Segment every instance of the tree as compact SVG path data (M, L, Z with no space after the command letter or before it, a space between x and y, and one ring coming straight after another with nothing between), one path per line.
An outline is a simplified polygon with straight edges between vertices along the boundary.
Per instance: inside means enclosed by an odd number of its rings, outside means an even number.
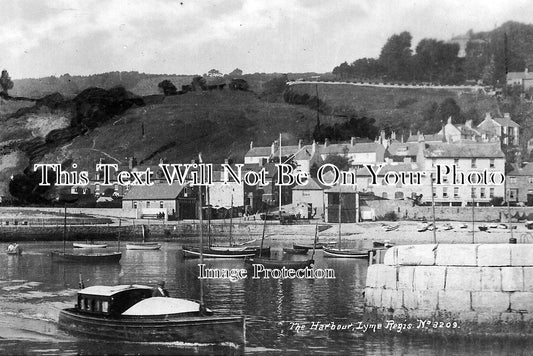
M2 93L6 94L7 96L8 90L9 90L13 88L14 84L9 75L7 71L7 70L4 69L1 74L0 81L0 85L2 88Z
M198 91L203 90L203 91L207 90L207 84L206 79L201 76L195 76L193 79L191 84L193 91Z
M212 69L208 71L207 75L211 77L218 77L222 76L222 73L216 69Z
M409 32L404 31L398 35L394 35L390 37L382 48L379 59L380 63L385 69L390 79L401 80L410 79L411 55L411 43L412 37Z
M241 69L237 68L235 69L231 72L228 75L228 76L233 77L238 77L243 75L243 71Z
M160 88L163 92L165 96L177 95L177 89L175 85L169 80L164 80L158 84L158 88Z
M347 171L351 166L348 157L340 155L328 155L324 161L324 164L331 164L335 166L340 170Z
M248 83L243 79L238 79L240 78L234 79L236 78L232 79L229 85L230 90L234 90L247 91L249 87Z

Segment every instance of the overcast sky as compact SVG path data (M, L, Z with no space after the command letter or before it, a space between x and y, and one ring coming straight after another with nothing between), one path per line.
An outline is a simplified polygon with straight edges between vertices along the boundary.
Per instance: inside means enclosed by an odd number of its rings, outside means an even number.
M12 78L38 77L63 74L82 75L112 71L135 71L151 73L186 74L202 74L213 68L227 73L238 67L246 73L261 72L328 72L343 61L351 62L360 57L377 57L387 38L402 31L409 31L413 36L413 47L423 38L447 39L471 29L475 31L487 31L509 20L531 23L533 0L496 1L492 0L441 0L437 1L387 0L358 0L346 1L324 0L222 0L218 1L198 0L93 1L27 0L9 1L3 0L0 28L0 45L3 50L0 59L0 67L7 69Z

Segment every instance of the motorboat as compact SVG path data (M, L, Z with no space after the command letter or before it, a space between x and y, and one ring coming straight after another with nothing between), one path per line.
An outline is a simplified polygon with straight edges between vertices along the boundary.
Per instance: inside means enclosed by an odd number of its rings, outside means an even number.
M141 342L178 342L198 344L229 343L238 348L244 347L245 341L245 316L217 316L212 310L205 308L201 302L186 299L166 297L152 297L153 288L142 285L126 285L104 286L89 286L78 291L76 304L72 307L60 311L58 323L60 329L72 334L88 338L109 339L113 340Z
M324 248L323 250L324 254L325 257L346 258L367 259L369 256L369 251L365 250L343 249L328 248Z

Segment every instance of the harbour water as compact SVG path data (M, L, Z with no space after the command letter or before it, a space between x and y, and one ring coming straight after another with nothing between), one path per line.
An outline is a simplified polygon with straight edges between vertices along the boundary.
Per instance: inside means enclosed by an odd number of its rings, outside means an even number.
M206 304L217 313L245 314L246 318L246 341L245 354L295 354L413 355L527 354L533 345L533 341L461 340L448 340L431 337L408 337L395 331L380 334L355 329L331 330L331 326L355 325L363 319L363 292L368 262L363 260L330 259L322 257L322 251L318 250L315 256L315 268L333 268L336 279L301 280L297 279L244 279L233 282L226 280L208 280L204 282ZM24 252L20 257L0 253L0 354L37 354L41 355L102 354L153 354L228 353L224 347L206 347L168 343L130 343L107 341L98 341L71 336L57 329L56 321L60 310L74 304L80 276L86 286L101 284L107 285L132 283L153 285L159 280L164 279L171 296L198 299L200 291L198 277L198 260L183 260L178 243L163 243L161 251L133 251L122 248L123 256L120 264L98 265L65 264L53 262L48 253L54 249L62 249L63 242L24 242ZM243 260L205 260L207 268L244 268ZM277 241L273 247L273 258L281 258L281 249L291 244ZM305 259L305 256L290 256L294 259Z

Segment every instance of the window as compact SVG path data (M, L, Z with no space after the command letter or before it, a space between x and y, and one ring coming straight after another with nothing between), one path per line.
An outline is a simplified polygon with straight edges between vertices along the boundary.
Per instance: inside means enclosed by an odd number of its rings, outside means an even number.
M509 177L509 183L514 184L518 183L517 182L517 178L515 177L511 177L513 176Z
M137 202L133 201L132 204L133 208L136 209L137 209L138 205L137 206Z
M494 188L490 188L489 191L489 198L494 198Z
M458 198L459 196L459 187L454 187L454 198Z
M494 159L490 159L489 163L489 167L492 168L496 167L495 166L495 161Z
M529 177L528 179L528 183L531 184L533 184L533 177Z
M395 199L403 199L404 197L404 193L400 191L396 192L395 193Z
M433 197L437 197L437 192L435 187L433 187Z
M454 164L458 169L459 163L459 159L454 159Z
M150 208L150 203L148 200L146 203L146 208Z
M476 196L476 188L472 187L471 190L471 198L475 198Z
M162 201L160 201L159 206L160 208L164 208L164 202Z
M485 194L485 188L481 187L483 188L480 188L480 198L484 198L486 197Z
M108 311L108 302L106 301L102 301L102 311L103 313L107 313Z
M477 162L476 158L472 158L471 163L471 168L477 168Z
M443 196L444 198L448 198L448 189L447 187L443 187Z

